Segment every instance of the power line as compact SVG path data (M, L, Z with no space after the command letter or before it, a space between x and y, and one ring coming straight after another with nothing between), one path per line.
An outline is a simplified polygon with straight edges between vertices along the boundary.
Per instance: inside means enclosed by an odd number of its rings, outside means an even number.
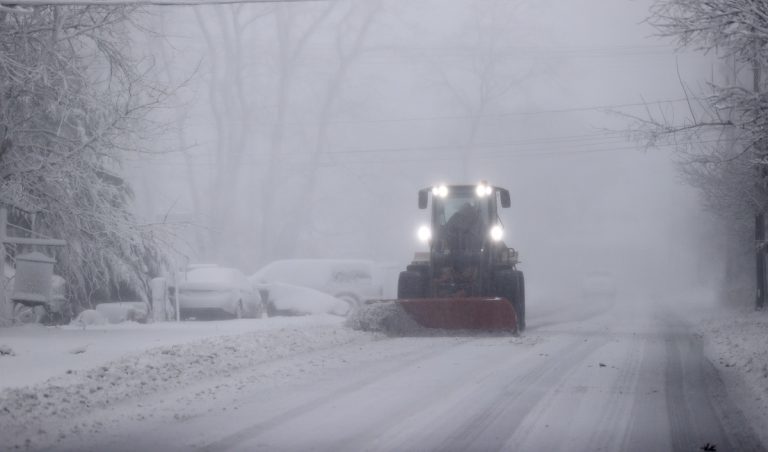
M613 147L601 149L592 149L571 151L565 150L531 150L488 153L476 153L471 156L471 160L502 160L522 158L582 156L583 155L633 150L637 150L644 147L641 145L633 146ZM420 163L439 162L458 161L464 158L460 155L451 155L447 156L443 155L425 158L378 160L345 160L342 162L337 162L331 161L320 165L324 167L328 167L346 165L396 165L406 163ZM691 145L717 143L721 143L725 140L703 140L701 141L691 142L685 143ZM680 144L669 143L671 144L659 144L652 147L657 149L668 148L674 148L680 146Z
M521 116L533 116L551 114L557 114L588 111L606 111L615 109L687 102L694 100L702 100L699 98L686 98L670 99L642 102L598 105L590 106L535 110L499 113L489 113L477 115L466 114L431 116L419 116L396 118L348 119L329 120L325 123L335 125L390 123L453 120L503 118ZM314 121L286 121L284 125L290 125L303 126L320 124L320 122Z
M399 147L373 148L355 148L326 152L330 154L382 153L395 152L423 152L439 150L472 148L470 149L490 149L516 147L546 144L571 143L572 146L582 146L623 143L627 141L626 139L616 140L625 135L623 132L606 132L602 134L594 134L563 136L548 138L538 138L512 141L500 143L483 143L461 144L413 146Z
M578 156L642 149L644 145L616 146L624 141L619 142L615 141L578 144L574 146L610 146L591 149L576 149L572 146L554 150L550 148L509 149L505 151L487 152L478 152L471 155L471 160L503 160L521 158L559 157ZM464 159L463 155L455 153L443 153L433 156L429 156L405 158L400 157L387 159L383 158L375 159L338 159L339 155L345 152L327 152L322 155L327 160L319 165L323 167L329 167L347 165L387 165L409 163L458 161ZM722 143L728 140L716 139L686 142L686 145L700 145ZM415 147L405 147L401 148L389 148L383 152L384 155L420 149ZM446 151L465 149L460 145L452 146L430 146L431 151L441 150ZM175 167L186 166L188 163L176 162L158 162L151 163L158 166ZM241 166L256 166L268 163L265 159L255 159L243 162ZM679 144L670 143L651 146L655 148L662 149L678 147ZM304 162L289 162L283 159L283 163L286 167L297 166L304 166ZM304 157L309 157L308 152L299 154L289 154L282 156L287 158ZM191 165L195 167L212 167L208 162L198 162ZM502 148L503 144L498 144L493 147ZM373 155L366 152L360 152L365 155Z
M187 6L210 5L242 4L249 3L293 3L316 2L325 2L333 0L13 0L6 2L6 8L29 6L85 6L89 5L94 6L146 5L167 6Z

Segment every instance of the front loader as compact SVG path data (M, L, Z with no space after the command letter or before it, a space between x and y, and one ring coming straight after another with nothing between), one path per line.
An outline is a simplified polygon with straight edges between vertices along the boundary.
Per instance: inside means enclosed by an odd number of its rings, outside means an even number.
M525 327L525 293L523 272L517 269L518 254L514 249L507 247L503 240L504 230L498 214L499 208L508 208L510 204L509 190L482 183L475 185L443 185L419 190L418 207L424 210L431 206L431 225L420 227L418 237L429 245L429 252L417 252L413 261L399 276L397 304L421 326L429 328L521 332Z

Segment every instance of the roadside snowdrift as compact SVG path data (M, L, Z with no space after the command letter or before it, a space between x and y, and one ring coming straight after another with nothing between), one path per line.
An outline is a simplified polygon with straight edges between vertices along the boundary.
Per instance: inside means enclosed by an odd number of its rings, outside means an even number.
M346 325L355 330L384 333L390 335L423 335L428 334L428 330L422 327L413 320L405 311L402 307L393 302L383 302L379 303L367 304L356 310L347 318Z
M72 418L119 402L189 385L205 379L231 375L239 370L287 357L311 351L334 347L344 344L370 341L375 337L343 327L339 321L277 328L267 328L235 335L210 337L200 340L152 348L122 356L117 352L114 360L83 370L68 370L63 374L31 386L6 388L0 394L0 436L4 447L33 447L29 439L46 433L38 431L36 425L45 424L43 420ZM0 369L10 365L15 356L0 356ZM108 341L109 334L101 338Z
M717 367L734 396L741 400L742 407L751 414L747 417L754 422L755 431L761 433L763 442L768 442L768 434L765 430L765 425L768 425L768 348L765 343L768 339L768 312L762 312L747 308L736 310L724 310L715 315L710 315L698 322L696 332L703 338L706 353L713 364Z
M709 354L715 363L722 368L738 370L753 389L768 401L768 348L765 343L768 339L768 313L747 309L730 312L726 311L720 315L704 320L698 325L697 332L705 338Z

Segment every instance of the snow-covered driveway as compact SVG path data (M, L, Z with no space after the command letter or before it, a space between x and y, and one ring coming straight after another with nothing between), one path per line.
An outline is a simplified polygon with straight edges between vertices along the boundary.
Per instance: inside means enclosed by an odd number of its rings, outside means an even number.
M586 309L531 309L529 329L523 337L426 337L394 338L347 336L330 347L298 348L295 353L261 360L228 373L169 387L160 394L128 399L80 414L75 421L41 420L40 428L49 432L66 427L52 445L54 450L261 450L269 451L516 450L544 451L683 450L696 451L710 443L719 451L763 450L750 420L730 397L716 370L703 355L701 342L679 315L643 303L597 304ZM325 325L324 338L336 327L339 335L347 335L342 326Z

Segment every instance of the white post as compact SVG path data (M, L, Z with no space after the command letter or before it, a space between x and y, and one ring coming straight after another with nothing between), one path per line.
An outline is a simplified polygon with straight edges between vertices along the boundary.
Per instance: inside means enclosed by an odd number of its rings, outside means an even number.
M157 278L153 278L150 282L150 287L153 316L154 322L167 321L168 319L168 295L167 282L166 278L159 277Z
M180 310L178 283L179 284L178 270L174 270L174 301L176 321L180 323Z

